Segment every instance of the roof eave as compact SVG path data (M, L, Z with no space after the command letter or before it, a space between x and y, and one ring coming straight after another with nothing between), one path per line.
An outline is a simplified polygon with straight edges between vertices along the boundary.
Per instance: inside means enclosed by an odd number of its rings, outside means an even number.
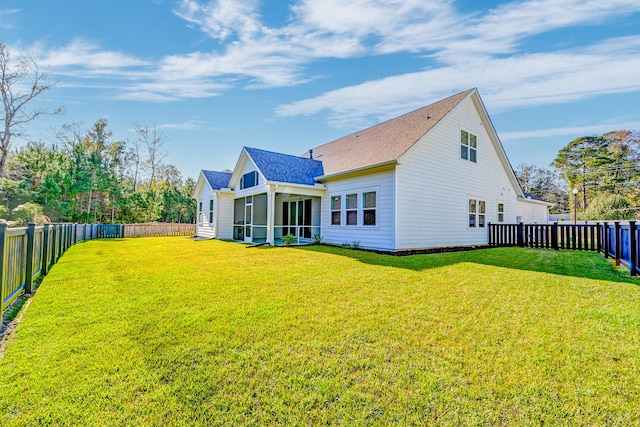
M553 203L542 200L539 200L525 197L517 196L517 200L520 201L526 202L539 204L548 206L552 206L555 204Z
M269 185L282 186L297 187L309 189L325 189L326 187L322 184L312 184L314 185L288 182L276 181L267 181L266 184Z
M365 166L358 168L348 170L326 175L315 177L316 181L321 181L328 180L341 177L347 175L362 172L372 169L382 168L384 167L398 165L398 160L396 159L383 162L372 165Z

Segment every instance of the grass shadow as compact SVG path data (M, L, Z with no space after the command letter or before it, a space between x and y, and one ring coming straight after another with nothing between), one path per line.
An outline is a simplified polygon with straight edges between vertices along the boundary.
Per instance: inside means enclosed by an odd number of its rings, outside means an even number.
M514 247L504 248L492 248L454 252L400 256L388 255L365 251L348 249L324 245L297 247L298 250L328 253L352 258L362 263L408 269L418 271L466 262L513 269L616 282L630 283L640 285L640 278L631 277L628 270L613 266L611 262L598 253L574 251L559 251L548 249L535 249Z

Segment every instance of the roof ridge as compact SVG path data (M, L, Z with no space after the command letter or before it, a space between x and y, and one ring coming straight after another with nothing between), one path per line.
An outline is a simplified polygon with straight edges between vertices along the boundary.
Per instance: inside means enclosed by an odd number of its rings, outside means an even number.
M245 146L244 149L248 150L252 150L273 154L284 156L292 157L297 159L308 160L319 161L316 159L312 159L302 156L279 152L261 149L253 147L249 147Z
M426 109L440 103L444 103L448 100L466 93L467 95L478 88L473 87L473 88L468 89L449 96L432 103L425 106L420 107L396 117L391 118L365 128L356 131L320 145L313 147L315 149L331 144L336 141L338 141L363 132L367 131L376 127L381 126L395 120L401 119L405 117L413 114L421 110Z

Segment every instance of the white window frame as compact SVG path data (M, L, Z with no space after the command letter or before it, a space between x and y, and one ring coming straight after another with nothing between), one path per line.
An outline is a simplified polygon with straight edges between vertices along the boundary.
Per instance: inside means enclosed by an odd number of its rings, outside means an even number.
M378 191L364 191L360 194L362 194L362 225L366 227L372 227L377 226L377 210L378 202L377 197ZM374 220L373 224L366 224L365 217L366 212L373 212L373 216ZM371 206L367 207L366 204L367 199L366 198L366 194L373 194L373 198L374 204L371 208Z
M475 230L486 228L486 202L484 199L476 198L469 197L467 206L468 216L467 228Z
M460 129L460 158L473 163L477 163L477 143L478 139L476 134L464 129Z
M359 209L358 198L358 192L353 193L349 193L345 195L345 226L358 226L358 217L359 217L358 213ZM355 217L355 223L349 223L349 213L354 213ZM355 202L355 208L349 208L349 199L356 201Z
M342 225L342 195L331 195L329 203L330 203L330 224L334 226L338 226ZM333 222L334 213L338 213L338 222L336 223ZM337 208L333 205L334 199L337 199Z
M505 206L504 202L498 202L497 205L497 222L500 223L504 223L505 213L505 209L504 211ZM501 208L502 206L502 210L501 212Z
M210 226L213 222L214 208L214 199L210 199L209 202L209 222Z
M247 188L251 188L259 185L259 175L257 171L251 171L242 175L242 176L240 180L240 190L246 189ZM245 186L245 177L250 174L254 174L255 178L254 180L254 184L250 186Z

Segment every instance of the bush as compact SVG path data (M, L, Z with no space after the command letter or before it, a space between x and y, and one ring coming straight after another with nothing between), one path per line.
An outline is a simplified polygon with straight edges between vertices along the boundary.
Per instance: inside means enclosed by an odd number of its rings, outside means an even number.
M583 215L585 220L623 220L634 219L635 213L635 208L633 208L627 199L619 195L613 194L604 194L595 197L588 206Z
M288 246L296 242L297 238L292 234L288 234L282 237L282 242L286 245Z
M43 208L38 204L31 202L26 202L26 203L19 205L12 210L12 216L15 222L22 225L35 220L36 216L42 215Z

